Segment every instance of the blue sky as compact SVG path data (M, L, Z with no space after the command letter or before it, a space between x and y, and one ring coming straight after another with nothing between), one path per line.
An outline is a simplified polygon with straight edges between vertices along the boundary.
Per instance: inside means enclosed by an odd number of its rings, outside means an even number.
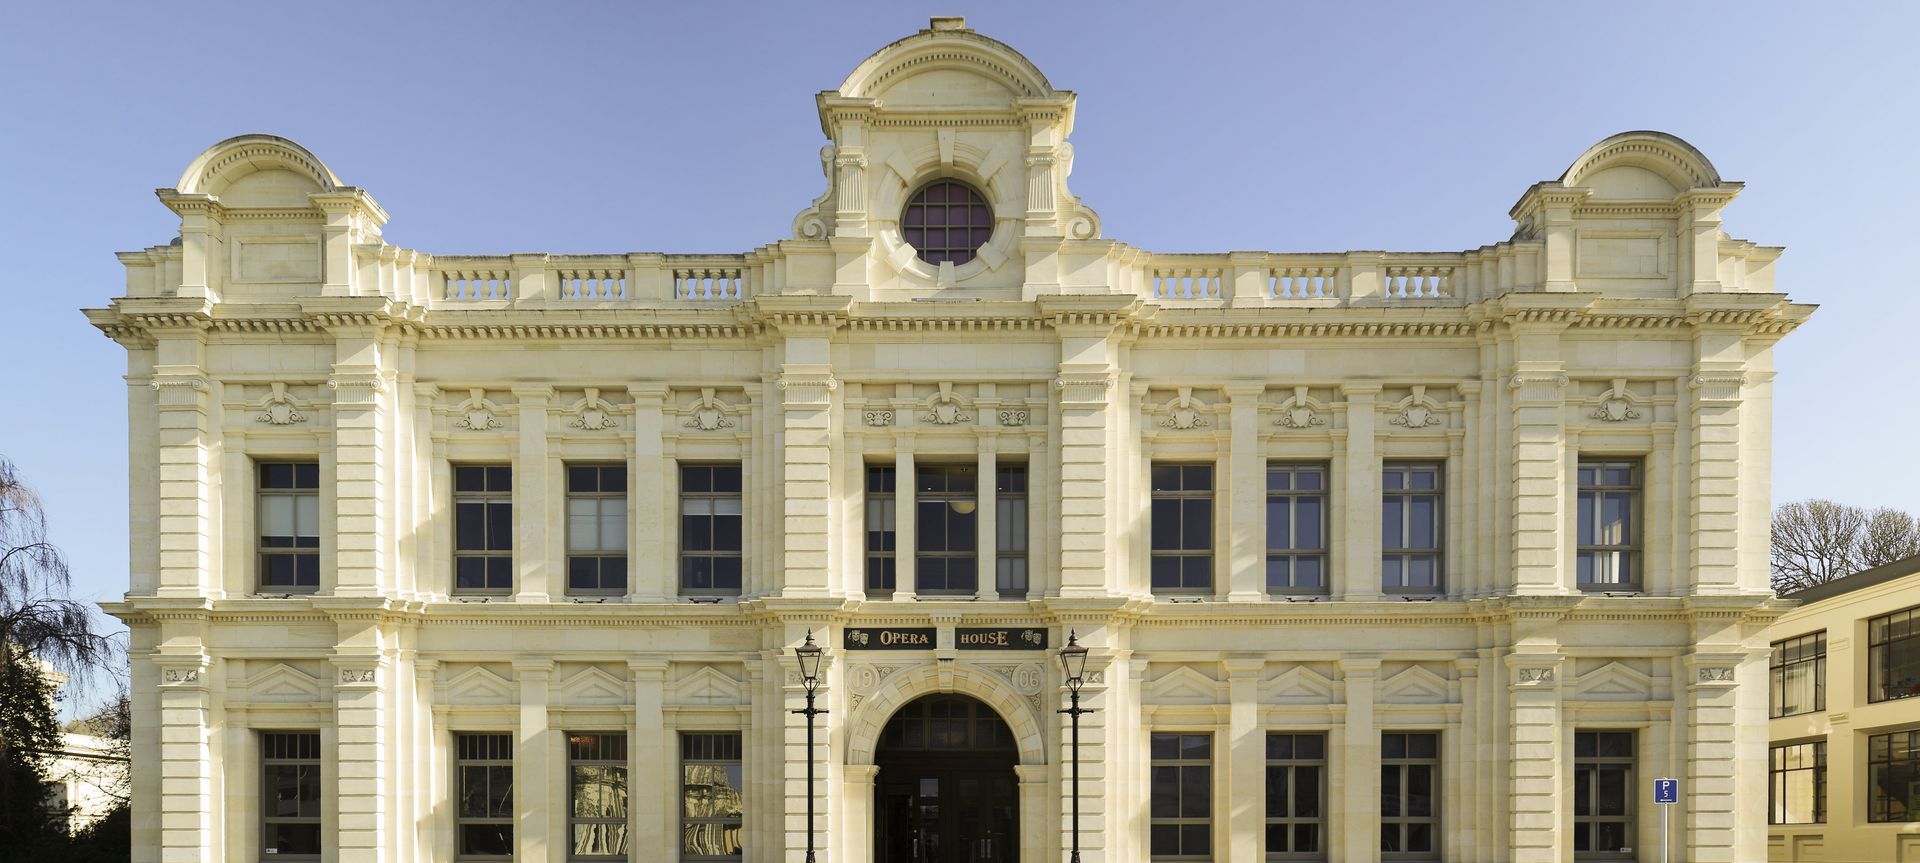
M124 273L112 253L170 241L178 221L151 196L209 144L239 133L268 132L297 139L389 210L388 242L433 253L741 251L785 237L792 217L822 190L814 99L879 47L949 13L1026 53L1057 86L1080 93L1073 189L1101 213L1107 236L1157 251L1461 250L1508 237L1507 210L1530 183L1555 177L1586 147L1615 131L1656 128L1685 137L1748 190L1725 214L1732 235L1789 248L1777 269L1778 287L1822 310L1778 350L1776 502L1815 496L1920 511L1910 440L1920 421L1913 325L1920 320L1920 279L1894 251L1914 246L1920 55L1909 43L1920 24L1915 4L1504 3L1252 4L915 2L878 4L612 3L14 4L0 30L0 245L6 281L0 348L16 365L0 378L0 448L41 490L84 597L114 599L126 586L125 355L78 314L121 293Z

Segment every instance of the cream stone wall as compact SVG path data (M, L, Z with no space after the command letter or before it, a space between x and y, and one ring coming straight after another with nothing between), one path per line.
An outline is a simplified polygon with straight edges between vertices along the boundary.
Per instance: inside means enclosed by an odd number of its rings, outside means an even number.
M1642 131L1609 137L1518 198L1513 237L1463 252L1153 254L1107 238L1100 217L1069 190L1075 101L1017 52L948 18L884 48L819 99L826 190L794 218L792 236L739 255L431 255L386 243L386 211L291 140L253 134L217 143L159 197L182 218L177 242L127 254L125 295L88 317L127 350L132 538L130 593L108 607L133 627L136 861L256 860L259 846L258 730L320 729L326 754L326 863L452 860L452 733L501 730L516 736L518 860L565 860L565 731L625 729L632 738L634 859L677 858L677 732L740 729L747 737L747 860L800 860L811 793L822 861L870 860L874 737L891 711L921 692L965 692L995 707L1018 737L1022 860L1062 860L1068 813L1062 674L1052 651L958 651L955 626L1044 626L1056 648L1071 629L1094 650L1081 746L1084 860L1147 859L1147 734L1177 728L1215 735L1214 859L1263 860L1263 739L1268 730L1324 730L1330 739L1330 861L1377 860L1380 731L1439 731L1445 861L1571 861L1573 732L1594 727L1637 731L1638 860L1660 860L1649 779L1682 778L1670 859L1709 863L1763 858L1766 733L1767 528L1773 344L1812 312L1773 290L1774 248L1729 238L1719 213L1742 189L1677 137ZM1029 468L1031 572L1027 598L917 596L909 566L890 600L864 593L864 465L968 462L988 476L1001 458ZM738 599L693 604L677 588L677 462L740 461L746 481L746 586ZM1574 467L1582 455L1630 456L1643 464L1644 583L1614 596L1581 591L1574 575ZM585 602L564 594L563 465L590 459L629 466L629 593ZM1213 592L1157 598L1148 585L1148 465L1159 460L1217 465ZM1272 459L1330 466L1330 590L1315 602L1268 595L1265 583L1264 467ZM256 587L253 461L312 458L321 472L321 588L310 597ZM1445 461L1444 590L1419 602L1381 590L1381 463L1408 457ZM451 462L513 463L516 569L512 594L482 602L452 595ZM928 267L903 240L897 220L909 192L934 177L966 180L992 202L993 236L973 262ZM816 786L806 788L801 686L790 650L811 629L829 649ZM882 653L840 650L843 627L934 626L936 649ZM911 507L902 507L899 547L912 548Z
M1771 642L1824 632L1826 640L1825 709L1770 719L1770 740L1775 744L1826 742L1826 820L1819 824L1779 824L1768 827L1768 859L1785 863L1864 863L1920 859L1920 832L1914 823L1869 821L1872 788L1868 766L1868 738L1920 726L1920 698L1871 702L1869 687L1869 620L1920 605L1920 559L1909 559L1880 570L1869 570L1820 588L1781 615L1767 631Z

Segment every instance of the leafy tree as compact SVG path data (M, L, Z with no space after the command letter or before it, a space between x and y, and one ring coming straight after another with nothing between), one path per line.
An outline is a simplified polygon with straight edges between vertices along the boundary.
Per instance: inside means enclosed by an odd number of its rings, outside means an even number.
M1905 512L1889 508L1868 509L1821 499L1787 503L1775 509L1772 521L1772 581L1776 591L1787 592L1821 584L1852 573L1920 555L1920 520Z

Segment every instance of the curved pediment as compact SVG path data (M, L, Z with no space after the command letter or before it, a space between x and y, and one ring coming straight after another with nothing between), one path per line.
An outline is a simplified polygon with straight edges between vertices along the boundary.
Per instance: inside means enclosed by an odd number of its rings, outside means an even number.
M1655 198L1669 197L1673 192L1660 195L1659 183L1674 191L1720 186L1723 181L1711 162L1695 147L1674 135L1652 131L1632 131L1614 135L1596 144L1576 159L1558 181L1568 187L1593 186L1598 194L1604 189L1608 192L1604 197L1623 197L1636 193ZM1617 172L1623 166L1639 171Z
M338 177L310 151L290 139L267 134L248 134L227 139L212 146L191 162L178 181L174 191L182 194L237 195L237 200L229 203L236 206L305 206L307 193L336 190L342 185ZM251 179L262 172L268 176Z
M964 103L965 96L1008 107L1014 99L1043 97L1055 93L1042 72L1021 54L1005 44L970 30L960 18L933 18L929 27L884 47L861 63L842 83L837 94L850 98L885 98L890 104L950 107L987 107L978 103Z

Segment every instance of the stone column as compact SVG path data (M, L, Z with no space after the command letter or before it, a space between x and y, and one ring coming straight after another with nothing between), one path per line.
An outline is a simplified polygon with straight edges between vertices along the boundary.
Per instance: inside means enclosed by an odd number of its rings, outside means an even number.
M567 839L550 835L550 808L567 801L550 801L547 778L554 767L550 764L549 715L550 681L553 665L552 660L515 660L513 668L519 691L519 719L514 742L514 812L516 860L535 862L565 858Z
M1265 860L1265 786L1266 736L1260 720L1258 688L1265 663L1264 657L1242 657L1225 660L1229 683L1229 720L1223 754L1227 760L1226 827L1228 839L1226 860Z
M157 654L152 659L159 672L159 761L157 767L160 777L159 811L161 863L184 863L211 860L217 842L213 814L215 806L211 740L211 657L198 653Z
M1695 651L1682 659L1687 709L1685 777L1681 788L1684 805L1684 860L1694 863L1732 863L1756 858L1735 853L1742 850L1765 857L1764 845L1751 839L1767 835L1764 821L1746 824L1746 830L1738 830L1742 810L1753 811L1753 806L1739 801L1740 718L1737 706L1739 663L1746 657L1740 653ZM1764 687L1765 669L1762 665L1746 684L1751 688ZM1765 751L1764 724L1758 741L1748 744Z
M1107 446L1109 414L1108 395L1115 381L1110 371L1068 372L1064 366L1054 385L1059 394L1060 436L1060 472L1058 483L1061 506L1059 523L1060 561L1060 595L1064 597L1104 596L1115 574L1111 572L1109 539L1114 533L1108 511L1112 453Z
M835 807L846 798L835 789L830 770L839 757L834 744L836 736L828 727L828 713L814 720L813 781L810 789L807 780L807 717L797 712L806 706L805 690L798 670L786 656L786 661L781 667L784 710L782 758L781 818L779 835L784 838L783 858L792 861L801 861L811 832L819 861L831 863L834 851L829 846ZM820 679L816 693L816 706L825 709L834 702L832 686L838 675L834 666L838 664L836 652L830 649L822 658ZM807 799L813 797L813 821L809 826ZM789 643L799 642L797 637L789 639Z
M212 477L218 426L211 416L217 409L209 396L210 384L204 373L204 336L198 327L179 327L156 331L156 363L150 380L157 412L159 596L201 597L212 587L208 575L214 570Z
M679 753L673 750L670 737L664 727L664 685L669 666L665 660L632 660L629 665L634 695L634 733L630 742L630 810L634 818L631 848L678 851L681 844L675 815L681 806L677 785L664 785L653 778L663 765L677 764ZM751 761L751 747L742 754ZM750 742L751 736L743 734L743 743Z
M828 553L830 542L829 498L832 492L833 392L838 385L827 362L827 340L824 333L814 338L789 337L787 348L788 358L807 361L784 363L776 385L783 395L782 459L784 544L782 593L787 596L828 596Z
M1259 424L1259 399L1266 385L1256 382L1236 382L1226 387L1231 409L1227 523L1229 527L1227 600L1243 602L1261 601L1266 598L1265 569L1265 459L1260 449Z
M1562 712L1560 682L1564 657L1556 652L1517 652L1508 656L1512 748L1509 764L1512 829L1509 844L1513 863L1561 863L1567 840L1562 829L1567 779L1562 762Z
M1346 408L1346 446L1344 456L1344 494L1336 497L1345 499L1344 538L1340 562L1332 568L1331 596L1351 601L1377 600L1381 595L1381 464L1375 434L1377 418L1376 399L1382 389L1378 383L1358 382L1342 386Z
M1478 838L1485 828L1481 821L1483 814L1498 807L1482 805L1488 791L1479 784L1479 775L1484 761L1478 739L1482 719L1478 703L1480 682L1478 678L1479 663L1478 659L1456 659L1453 664L1458 681L1458 702L1460 706L1458 723L1449 727L1445 748L1449 753L1455 769L1445 772L1453 806L1441 808L1442 828L1445 834L1441 849L1447 859L1460 860L1481 859Z
M413 852L412 859L424 863L435 860L434 806L442 799L452 799L451 781L448 773L442 771L435 758L444 723L434 697L440 662L432 660L414 659L411 695L416 705L416 720L407 731L407 753L412 777L405 787L411 811L403 823L402 835L409 833Z
M875 785L880 770L876 765L845 765L840 768L842 780L838 785L837 793L845 802L842 842L835 849L839 863L869 863L873 858L872 838L873 834Z
M1124 720L1112 714L1112 705L1119 702L1106 697L1110 689L1108 676L1126 674L1126 663L1113 661L1107 651L1093 645L1081 694L1081 705L1093 711L1080 717L1080 839L1083 863L1102 863L1119 860L1125 843L1118 835L1125 820L1124 803L1114 797L1121 790L1113 779L1113 759L1109 759L1113 734ZM1057 834L1061 837L1062 856L1071 845L1072 813L1073 804L1071 775L1074 752L1069 717L1061 715L1057 740L1058 782L1053 798L1058 804ZM1065 707L1071 699L1057 667L1048 675L1059 681L1052 702ZM1083 626L1081 643L1094 642L1108 637L1100 633L1087 633Z
M554 499L549 476L548 407L553 394L550 387L513 388L518 404L517 419L518 451L514 466L514 566L515 570L514 597L516 602L543 603L553 596L551 549L548 515L558 504ZM524 782L517 791L525 791Z
M673 467L663 454L664 408L667 388L661 384L648 382L629 385L628 389L634 401L633 457L629 465L631 513L630 530L629 593L636 602L664 602L677 578L677 562L667 557L667 535L677 527L679 517L667 495L667 472Z
M334 528L335 593L342 596L374 596L390 590L391 561L384 541L389 532L387 472L392 456L388 451L388 432L391 421L391 393L385 373L387 345L378 326L342 326L331 329L335 344L335 359L328 385L334 394Z
M388 819L395 803L388 794L387 783L390 777L387 704L384 690L394 672L377 654L358 651L331 656L335 676L334 697L336 740L334 756L338 779L338 862L343 863L382 863L393 857L392 837L388 834Z
M1511 562L1515 594L1549 595L1573 592L1573 578L1561 569L1567 538L1562 531L1562 514L1567 512L1565 465L1565 411L1563 393L1568 381L1561 369L1558 331L1516 327L1514 336L1516 367L1508 383L1512 391L1513 549Z
M1380 842L1379 789L1380 733L1375 721L1374 698L1380 662L1377 658L1341 659L1339 666L1344 689L1345 713L1339 742L1341 761L1337 773L1342 785L1338 808L1341 812L1341 834L1330 838L1329 847L1334 863L1363 863L1377 859Z
M896 584L892 597L897 600L912 601L917 593L916 524L913 439L908 433L896 436L895 471L895 550Z
M1746 378L1740 368L1745 349L1739 332L1733 328L1703 330L1696 339L1697 365L1691 380L1691 454L1690 569L1694 580L1688 593L1732 593L1740 590L1738 546L1741 499L1742 401Z
M997 438L989 434L978 436L978 444L976 512L978 561L976 599L980 601L998 600L997 573Z

